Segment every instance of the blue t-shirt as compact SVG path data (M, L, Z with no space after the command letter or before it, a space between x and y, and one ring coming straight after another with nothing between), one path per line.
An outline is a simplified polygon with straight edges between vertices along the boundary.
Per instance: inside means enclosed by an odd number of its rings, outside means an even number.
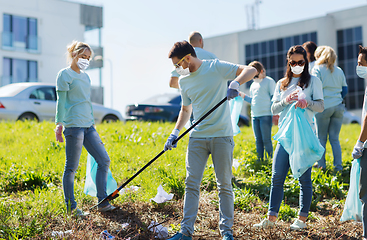
M198 59L204 60L217 59L216 55L199 47L194 47L194 49ZM175 66L171 72L171 77L180 77L180 76L176 71L176 69Z
M185 106L192 104L194 119L195 122L211 109L226 96L228 80L235 78L238 67L238 65L216 59L214 60L203 60L201 66L195 71L184 77L179 81L180 90L182 98L182 104ZM190 136L198 138L205 137L220 137L233 136L233 133L229 105L227 101L226 101L194 128Z
M94 124L93 111L92 104L90 100L91 86L91 82L89 76L85 72L81 71L79 74L73 70L69 67L66 68L59 71L56 81L57 82L56 86L57 96L58 94L56 117L56 122L62 122L65 127L89 127Z
M303 92L308 100L323 100L322 82L321 82L319 78L311 74L311 78L307 88L303 89ZM301 78L292 78L292 80L285 91L284 91L280 89L281 83L284 79L279 80L276 85L273 98L273 102L281 101L285 98L296 89L297 84L300 79ZM311 109L307 108L305 110L305 116L314 131L315 131L315 127L314 116L315 114ZM292 104L290 104L285 107L280 114L279 120L279 124L282 121Z
M347 86L346 78L342 69L336 66L334 67L334 71L332 72L327 68L325 64L320 65L315 65L312 71L313 75L317 76L321 81L323 85L324 105L325 109L336 106L342 103L343 99L341 94L342 92L342 88Z
M270 116L272 115L271 110L271 97L273 96L275 87L276 85L275 81L270 77L267 76L260 81L262 82L253 82L250 87L250 97L252 98L251 103L251 116L253 117Z

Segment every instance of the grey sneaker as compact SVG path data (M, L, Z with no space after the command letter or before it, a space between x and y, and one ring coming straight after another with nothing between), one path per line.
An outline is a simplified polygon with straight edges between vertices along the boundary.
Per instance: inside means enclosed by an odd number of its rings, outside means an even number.
M75 209L72 211L72 215L76 216L74 217L86 218L89 214L89 212L84 212L83 210L79 209Z
M300 230L306 228L306 223L301 220L297 219L296 219L292 225L290 227L291 230Z
M273 222L267 219L265 219L260 222L261 223L255 224L252 226L255 228L272 228L276 225L275 222Z
M109 204L109 205L102 207L98 207L98 211L101 212L106 212L115 210L117 207L112 206L114 205Z

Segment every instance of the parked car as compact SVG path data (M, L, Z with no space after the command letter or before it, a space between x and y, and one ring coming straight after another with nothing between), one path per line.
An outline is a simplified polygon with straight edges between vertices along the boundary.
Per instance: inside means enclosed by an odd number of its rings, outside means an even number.
M126 112L127 120L155 121L163 121L176 122L181 108L181 95L176 93L165 94L160 94L152 97L140 103L133 104L126 107ZM238 124L240 126L249 126L249 118L241 114Z
M53 121L55 120L56 106L56 99L57 101L55 84L31 82L25 82L21 83L14 83L0 87L0 120L20 120ZM96 123L116 121L123 121L124 119L119 111L105 107L103 105L92 103L94 117Z
M343 124L353 124L358 123L356 124L361 124L361 121L359 117L352 113L346 110L344 111L343 120Z

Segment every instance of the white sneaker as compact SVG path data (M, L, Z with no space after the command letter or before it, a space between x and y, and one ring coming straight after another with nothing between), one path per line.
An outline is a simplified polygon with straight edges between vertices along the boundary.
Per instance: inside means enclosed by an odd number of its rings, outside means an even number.
M261 223L255 224L252 226L255 228L273 228L276 224L276 223L271 221L267 219L265 219L260 222Z
M296 219L292 225L290 227L291 230L298 230L306 228L306 223L301 220L297 219Z

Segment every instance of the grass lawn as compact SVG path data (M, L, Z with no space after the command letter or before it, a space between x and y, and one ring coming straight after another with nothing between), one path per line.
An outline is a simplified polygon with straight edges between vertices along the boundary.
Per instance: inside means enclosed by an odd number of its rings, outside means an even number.
M102 214L93 210L87 219L77 219L66 214L63 203L62 178L65 161L65 143L56 143L53 122L0 122L0 239L63 239L52 235L54 231L64 232L72 229L72 233L64 235L65 239L98 239L100 232L106 230L118 239L155 239L155 233L148 229L149 224L154 221L169 229L170 236L178 230L182 212L185 172L185 157L188 140L188 135L178 142L178 148L165 153L128 185L140 187L137 191L127 191L111 203L120 208L112 213ZM235 141L234 159L241 164L237 169L233 168L233 184L235 195L235 220L233 228L235 239L361 239L362 227L360 223L338 221L341 216L349 184L349 176L352 158L351 152L359 135L360 125L343 125L340 135L340 141L342 149L343 169L342 173L334 173L332 152L329 143L326 148L327 169L323 171L318 169L312 169L313 191L313 198L307 230L298 232L290 231L289 226L297 215L299 190L298 181L293 179L290 171L285 183L284 201L281 207L277 227L270 230L255 230L251 225L258 222L266 216L271 178L271 159L263 163L257 163L255 143L251 127L241 127L241 133L234 137ZM163 149L164 143L174 127L173 123L128 122L97 125L97 129L111 159L111 171L119 186L133 175ZM193 239L221 239L218 229L218 199L214 171L209 160L203 177L200 206ZM87 152L83 149L78 171L75 178L75 196L78 203L78 207L86 211L97 202L96 198L83 194L87 156ZM166 192L174 194L174 199L160 205L149 201L156 195L159 184ZM128 227L122 229L123 223L129 223ZM276 125L273 129L273 135L278 131Z

